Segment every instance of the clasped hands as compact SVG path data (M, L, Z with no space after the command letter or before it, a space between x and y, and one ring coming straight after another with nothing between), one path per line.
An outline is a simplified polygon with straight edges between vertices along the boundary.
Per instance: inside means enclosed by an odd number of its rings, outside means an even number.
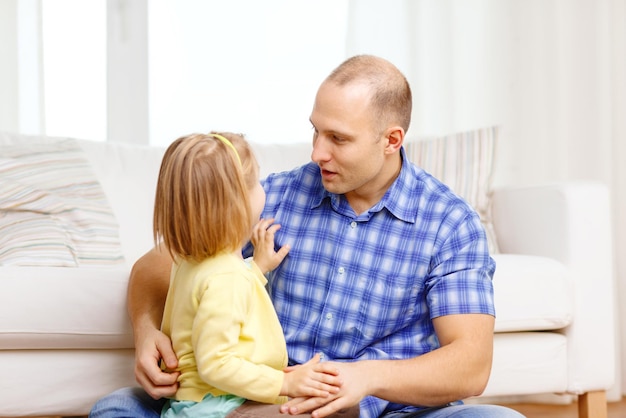
M328 371L330 366L333 370L332 374L338 379L334 379L336 385L330 390L321 396L299 397L292 398L280 407L280 411L285 414L296 415L311 412L312 418L323 418L337 412L357 405L368 394L367 389L368 375L359 373L364 369L357 363L327 362L322 363ZM303 366L291 366L284 369L285 373L289 373ZM308 362L315 361L318 356L315 357Z

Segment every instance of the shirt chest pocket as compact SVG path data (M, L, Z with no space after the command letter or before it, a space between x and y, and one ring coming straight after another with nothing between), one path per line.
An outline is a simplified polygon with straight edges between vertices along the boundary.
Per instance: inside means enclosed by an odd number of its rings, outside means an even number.
M421 316L427 313L422 286L416 282L415 277L388 276L373 278L364 289L361 296L360 309L361 314L358 323L359 332L367 338L381 339L415 322Z

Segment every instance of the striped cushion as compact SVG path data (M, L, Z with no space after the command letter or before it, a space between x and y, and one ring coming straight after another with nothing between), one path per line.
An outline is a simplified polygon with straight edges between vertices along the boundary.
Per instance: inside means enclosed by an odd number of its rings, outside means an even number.
M499 127L488 127L480 129L438 137L434 137L409 140L405 143L406 152L411 161L443 182L475 208L480 216L486 231L491 253L499 253L497 241L491 218L491 184L493 169L493 162Z
M119 264L124 261L118 234L118 226L101 188L77 141L72 139L61 139L40 144L32 141L0 146L0 265L59 266L79 266L85 264Z

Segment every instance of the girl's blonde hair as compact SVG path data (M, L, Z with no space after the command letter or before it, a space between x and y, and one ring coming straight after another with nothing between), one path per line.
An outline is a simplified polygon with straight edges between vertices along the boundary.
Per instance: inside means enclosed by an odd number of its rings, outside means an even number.
M258 179L258 164L247 141L240 134L211 132L211 134L192 134L177 139L167 148L162 161L156 190L153 223L153 233L156 244L161 238L171 257L199 261L223 251L235 251L248 239L252 225L249 191ZM212 134L221 135L231 142L236 151L222 140Z

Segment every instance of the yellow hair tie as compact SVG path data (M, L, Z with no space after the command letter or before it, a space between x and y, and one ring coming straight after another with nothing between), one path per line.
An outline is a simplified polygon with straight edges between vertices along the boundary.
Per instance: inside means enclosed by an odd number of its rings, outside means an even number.
M211 133L209 135L219 140L233 150L240 164L241 165L243 164L242 163L238 153L232 142L225 137L219 134Z

